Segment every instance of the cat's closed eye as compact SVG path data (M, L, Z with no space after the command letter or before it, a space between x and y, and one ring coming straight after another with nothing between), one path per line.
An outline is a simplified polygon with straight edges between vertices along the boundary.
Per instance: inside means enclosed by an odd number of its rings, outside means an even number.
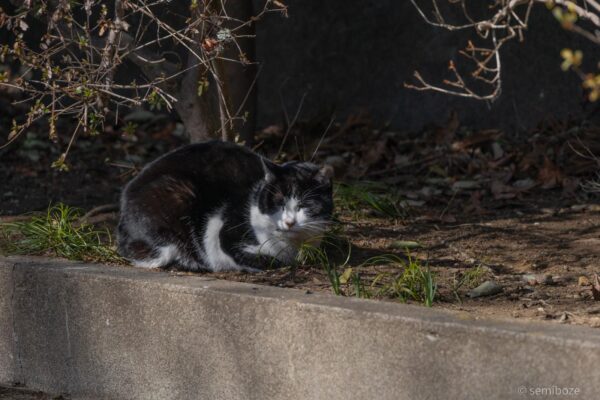
M283 206L285 201L285 196L280 192L276 192L273 196L273 203L277 206Z

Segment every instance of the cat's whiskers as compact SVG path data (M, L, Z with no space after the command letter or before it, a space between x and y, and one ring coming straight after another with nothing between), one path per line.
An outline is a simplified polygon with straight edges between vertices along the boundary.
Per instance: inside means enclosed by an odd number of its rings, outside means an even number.
M321 185L305 190L300 196L301 200L306 200L311 198L315 195L317 190L320 189Z
M330 221L322 220L317 220L315 221L308 221L303 224L302 227L313 227L325 229L332 224L331 223Z
M230 227L225 230L226 231L228 232L240 227L241 226L247 225L247 221L240 222L242 223ZM251 228L250 228L246 230L249 232L250 232Z

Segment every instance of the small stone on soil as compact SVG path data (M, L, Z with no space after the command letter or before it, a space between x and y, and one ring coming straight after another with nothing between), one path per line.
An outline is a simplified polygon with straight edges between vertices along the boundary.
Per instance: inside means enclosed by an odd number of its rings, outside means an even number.
M528 274L527 275L523 275L522 280L529 285L536 285L541 284L546 285L550 285L555 283L552 276L547 274L540 274L536 275Z
M421 244L415 241L403 241L400 240L392 242L389 246L389 248L394 249L403 249L401 250L408 249L413 249L422 247Z
M487 281L485 282L469 292L468 296L472 298L478 297L489 296L502 292L503 287L497 283L493 281Z

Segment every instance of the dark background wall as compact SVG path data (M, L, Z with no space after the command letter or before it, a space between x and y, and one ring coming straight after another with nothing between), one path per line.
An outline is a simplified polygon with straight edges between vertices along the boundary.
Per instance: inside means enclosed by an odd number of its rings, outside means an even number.
M492 105L469 99L462 99L429 92L416 92L403 87L403 83L411 80L413 71L417 69L431 81L440 82L447 73L448 60L453 59L463 62L456 54L473 34L457 34L428 26L420 17L408 0L288 0L289 18L271 14L257 25L257 57L262 66L258 87L259 126L282 121L282 98L290 113L295 112L304 93L307 97L300 118L312 118L318 115L335 113L338 118L363 110L368 111L378 124L390 122L394 128L414 130L428 123L445 121L451 109L458 111L462 124L483 127L499 126L513 131L532 126L544 118L578 115L582 112L583 97L580 80L574 74L560 71L560 50L565 47L585 49L586 58L593 57L595 49L572 34L564 31L544 6L537 7L524 43L512 42L507 46L504 58L504 87L502 97Z

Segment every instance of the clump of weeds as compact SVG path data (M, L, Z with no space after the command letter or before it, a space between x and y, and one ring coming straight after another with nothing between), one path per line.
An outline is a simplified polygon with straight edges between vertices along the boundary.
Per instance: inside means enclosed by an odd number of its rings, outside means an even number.
M63 204L57 204L48 208L47 212L42 215L33 215L30 219L23 221L9 222L0 224L0 251L9 255L51 255L66 258L72 260L100 262L110 262L121 263L125 261L117 254L109 231L98 229L82 220L80 210Z
M328 278L333 294L363 298L385 297L398 299L404 302L411 300L417 301L431 308L435 299L437 288L434 275L428 267L423 267L418 260L414 259L408 254L407 260L393 254L383 255L371 258L356 267L350 266L351 252L351 246L349 242L341 237L338 231L335 235L330 232L324 236L320 246L308 243L303 245L299 254L298 261L299 265L310 265L323 270ZM384 272L379 273L373 278L366 273L366 268L383 264L393 264L400 267L400 272L396 273Z
M396 298L404 302L408 300L412 300L420 302L428 307L432 306L436 296L437 286L433 272L427 267L422 266L419 260L413 259L408 253L406 261L395 255L384 255L375 257L367 261L366 264L393 264L398 265L402 268L401 272L395 274L388 272L379 273L371 283L371 290L378 296L384 296L392 298Z
M461 298L459 292L460 289L464 287L471 289L479 285L483 282L485 278L488 273L488 269L480 265L470 268L463 272L454 273L453 275L451 289L453 294L458 302L461 303Z
M301 247L297 259L297 264L302 265L313 265L319 267L325 272L335 295L343 295L340 270L347 266L351 255L351 244L340 235L341 228L338 224L329 231L319 238L314 238L306 242Z
M407 213L407 208L398 192L392 189L387 185L377 182L363 181L352 183L338 183L335 185L334 194L336 206L343 210L350 212L356 218L368 213L374 216L398 219L402 219L406 217Z

